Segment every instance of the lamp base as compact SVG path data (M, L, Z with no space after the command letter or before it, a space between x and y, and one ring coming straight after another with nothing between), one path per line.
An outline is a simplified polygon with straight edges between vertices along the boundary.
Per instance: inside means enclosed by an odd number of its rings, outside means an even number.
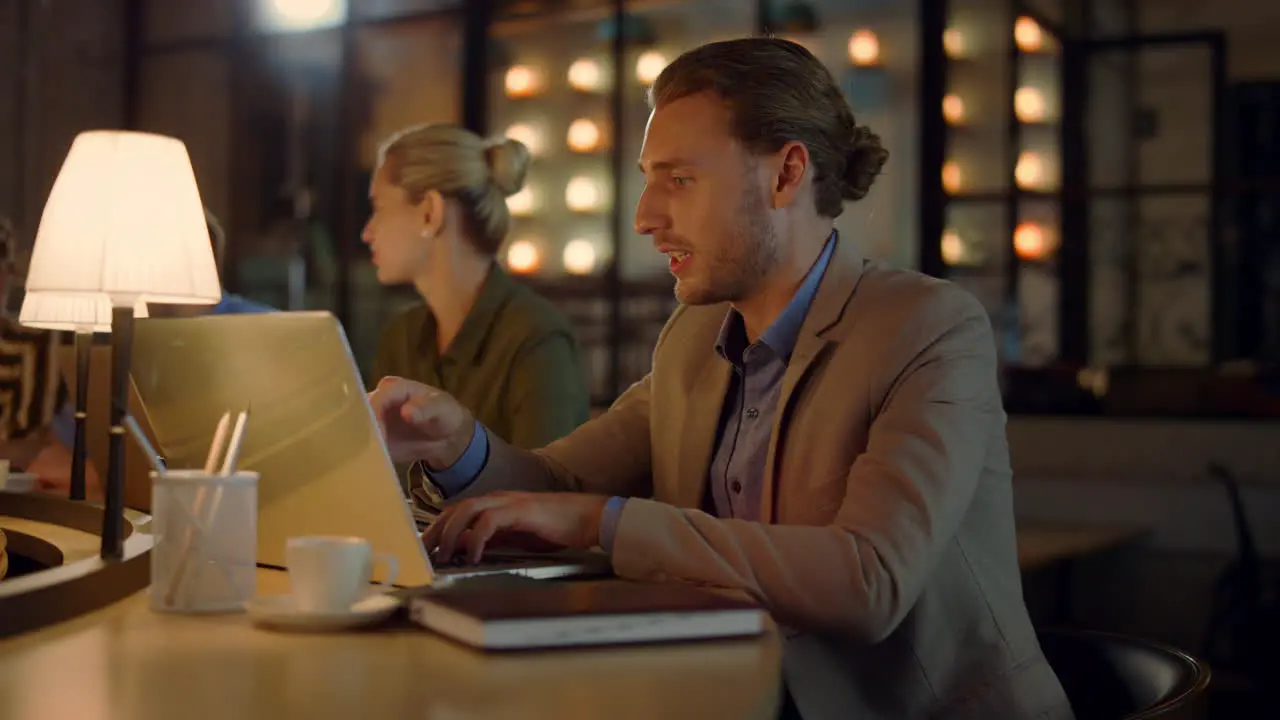
M93 336L92 332L76 330L75 335L76 373L76 389L74 419L74 435L69 500L84 500L86 496L86 464L87 460L86 429L88 389L91 352Z
M130 307L113 307L111 341L112 355L110 425L108 460L100 556L106 560L120 560L123 556L123 489L125 478L125 435L124 418L127 413L127 392L131 355L134 308Z

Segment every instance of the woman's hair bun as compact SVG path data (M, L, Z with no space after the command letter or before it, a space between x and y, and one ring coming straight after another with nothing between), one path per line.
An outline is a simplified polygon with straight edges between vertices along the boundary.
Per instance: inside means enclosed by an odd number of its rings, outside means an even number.
M505 197L518 193L523 186L531 158L531 152L522 142L509 138L500 138L491 142L486 148L485 155L492 182Z

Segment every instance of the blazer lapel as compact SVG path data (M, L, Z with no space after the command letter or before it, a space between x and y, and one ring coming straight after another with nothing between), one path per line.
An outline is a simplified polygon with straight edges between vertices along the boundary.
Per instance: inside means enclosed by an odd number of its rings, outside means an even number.
M696 374L684 404L685 410L684 426L681 431L680 451L676 493L677 507L700 508L708 485L708 477L716 442L716 432L733 367L714 352L707 354L707 360Z
M775 522L778 451L788 426L796 392L833 342L830 332L842 319L862 274L864 260L854 244L837 236L834 252L802 327L784 376L766 460L766 477L762 488L761 509L762 521L768 523Z

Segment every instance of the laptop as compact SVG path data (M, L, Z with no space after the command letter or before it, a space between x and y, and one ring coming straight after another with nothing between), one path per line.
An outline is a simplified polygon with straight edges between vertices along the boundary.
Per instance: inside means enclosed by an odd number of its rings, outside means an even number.
M539 579L608 573L608 560L601 553L523 554L494 555L473 566L434 567L421 541L420 532L385 445L344 332L336 318L327 312L280 312L176 319L150 318L136 321L131 376L156 444L171 469L203 467L217 423L224 412L250 411L239 467L259 472L258 563L284 569L286 539L302 535L346 535L367 538L375 551L394 555L399 565L396 584L405 587L430 586L441 580L509 573ZM386 581L385 569L377 568L375 580Z

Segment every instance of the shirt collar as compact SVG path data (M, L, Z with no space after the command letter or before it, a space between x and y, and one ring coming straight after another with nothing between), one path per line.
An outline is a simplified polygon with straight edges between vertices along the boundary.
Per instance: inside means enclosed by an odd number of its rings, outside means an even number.
M792 299L781 313L761 335L760 342L767 346L779 357L785 361L792 354L805 318L832 257L837 238L834 229L820 255L808 272ZM747 344L743 318L737 310L730 309L723 323L715 346L718 354L737 365Z

